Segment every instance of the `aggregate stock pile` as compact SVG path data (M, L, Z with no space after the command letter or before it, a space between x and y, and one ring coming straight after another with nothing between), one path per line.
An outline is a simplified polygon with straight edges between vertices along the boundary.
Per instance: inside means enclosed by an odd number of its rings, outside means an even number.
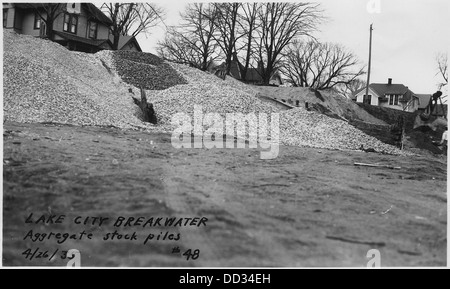
M127 129L172 132L171 120L173 115L180 112L192 115L195 106L201 106L204 113L217 113L224 117L227 113L257 114L262 113L269 115L279 113L280 144L343 150L358 150L362 145L366 148L372 148L379 152L391 154L403 154L400 150L363 133L343 120L336 119L300 108L282 111L256 97L256 91L250 86L228 77L223 80L211 74L184 65L168 63L149 53L103 51L93 54L69 51L57 43L4 30L4 114L7 121L42 123L45 122L78 125L112 126ZM139 98L141 88L145 89L148 101L153 103L158 119L158 125L141 122L139 108L134 104L132 96Z
M136 109L127 97L123 97L127 91L126 87L121 82L120 78L111 76L102 64L99 58L92 54L71 52L59 44L25 35L19 35L9 31L4 31L4 73L4 113L7 121L28 122L49 122L82 125L93 125L116 126L124 128L130 128L143 125L140 121L132 116L136 113Z

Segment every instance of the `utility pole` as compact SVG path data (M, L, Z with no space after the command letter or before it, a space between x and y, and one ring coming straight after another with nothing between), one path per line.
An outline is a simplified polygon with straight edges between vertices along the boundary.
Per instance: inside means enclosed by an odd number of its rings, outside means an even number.
M370 78L371 66L372 47L372 38L373 24L371 24L370 27L370 32L369 49L369 54L368 71L367 75L366 92L366 97L368 97L369 93Z

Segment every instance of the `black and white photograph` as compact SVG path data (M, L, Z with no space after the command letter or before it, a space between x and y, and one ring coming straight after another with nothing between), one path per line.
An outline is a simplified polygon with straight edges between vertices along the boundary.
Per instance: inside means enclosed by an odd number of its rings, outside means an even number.
M277 287L264 269L339 268L447 268L448 49L450 45L449 0L339 0L230 2L190 1L44 3L27 1L2 3L2 115L3 119L1 212L1 268L68 268L261 269L261 274L224 274L210 277L185 274L175 280L179 285L268 284Z

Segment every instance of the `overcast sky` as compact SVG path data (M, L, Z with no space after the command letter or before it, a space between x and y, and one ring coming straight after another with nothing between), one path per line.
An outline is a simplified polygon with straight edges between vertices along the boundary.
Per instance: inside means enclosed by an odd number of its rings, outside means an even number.
M394 83L401 83L407 86L416 93L434 93L437 89L437 84L441 79L436 75L437 71L436 56L437 52L447 52L450 45L450 27L449 23L450 7L448 0L379 0L380 7L372 6L372 14L367 8L369 2L374 2L378 0L317 0L312 2L321 3L324 14L328 17L328 21L320 26L320 31L315 36L321 41L341 43L355 53L365 65L368 61L369 26L373 22L373 49L371 83L375 82L382 83L387 82L387 78L392 78ZM179 14L183 9L188 1L171 0L162 2L158 0L155 1L167 11L166 25L176 25L180 19ZM164 25L160 26L148 37L138 36L139 43L144 51L155 53L156 43L164 37ZM380 13L376 13L378 7Z

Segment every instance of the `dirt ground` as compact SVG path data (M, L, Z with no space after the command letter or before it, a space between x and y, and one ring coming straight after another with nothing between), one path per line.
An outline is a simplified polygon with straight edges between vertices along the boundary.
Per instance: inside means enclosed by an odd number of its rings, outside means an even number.
M358 152L346 152L281 146L279 158L261 161L258 149L176 149L171 146L170 135L121 130L113 128L64 126L49 124L29 124L5 123L4 128L3 205L3 266L65 266L67 261L61 253L70 249L80 250L82 266L211 267L365 267L368 261L367 252L372 249L380 250L381 266L446 266L447 229L447 160L443 158L404 157ZM120 216L147 219L152 217L207 218L206 225L159 227L130 226L115 228L114 222ZM28 234L31 229L34 234L55 232L75 234L84 230L92 235L92 239L70 239L59 245L55 239L33 242ZM102 240L105 235L115 230L121 234L137 232L137 240ZM75 224L76 216L109 218L100 227L97 223ZM375 163L399 166L398 170L354 166L354 162ZM167 232L173 239L155 239L143 244L149 234L165 236ZM37 224L40 215L53 217ZM64 222L54 223L59 215L65 215Z

